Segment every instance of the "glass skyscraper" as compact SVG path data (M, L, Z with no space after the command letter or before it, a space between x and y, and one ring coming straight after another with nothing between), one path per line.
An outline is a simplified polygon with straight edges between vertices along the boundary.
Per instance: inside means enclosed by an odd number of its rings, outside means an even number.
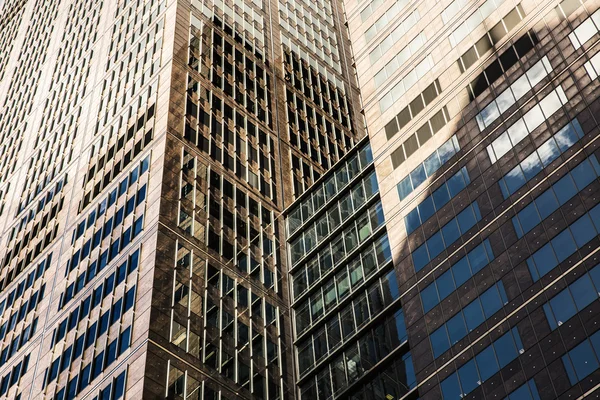
M0 397L10 399L302 399L488 399L580 399L600 396L600 259L600 167L598 150L600 2L579 0L342 0L0 0Z

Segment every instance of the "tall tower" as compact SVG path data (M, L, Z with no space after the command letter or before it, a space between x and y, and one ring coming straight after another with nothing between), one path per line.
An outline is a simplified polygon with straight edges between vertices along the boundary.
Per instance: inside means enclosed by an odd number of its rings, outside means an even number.
M280 213L366 134L357 107L359 101L341 2L150 0L6 0L0 10L0 232L0 397L26 399L122 398L223 399L284 399L295 397L284 224Z
M374 381L348 398L373 398L372 393L384 393L384 398L457 399L549 399L597 396L600 353L598 326L600 199L598 136L599 1L461 0L426 1L392 0L365 2L346 0L345 7L366 120L393 259L399 282L399 294L409 343L397 356L410 354L417 382L408 394L394 392L385 380ZM372 347L366 346L357 357L370 360Z

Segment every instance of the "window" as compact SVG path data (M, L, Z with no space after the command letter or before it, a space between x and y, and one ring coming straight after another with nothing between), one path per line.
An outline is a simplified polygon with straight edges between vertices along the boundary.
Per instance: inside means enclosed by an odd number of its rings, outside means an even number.
M561 206L596 179L598 174L600 174L600 165L593 154L575 167L561 179L540 195L530 204L520 211L517 214L512 220L518 237L522 237ZM593 225L589 219L581 219L574 228L573 232L577 246L580 247L587 242L590 232L595 232Z
M436 257L459 238L463 234L475 225L481 218L481 216L477 202L474 202L467 207L445 225L438 232L433 235L422 245L413 251L412 255L414 267L417 272L421 270L431 260Z
M561 87L558 87L530 110L519 120L512 125L508 130L503 133L489 145L486 149L493 164L508 152L544 121L544 119L548 119L553 113L557 111L561 104L566 104L568 101Z
M527 259L527 264L533 280L536 281L549 272L561 262L571 255L582 245L586 243L598 234L598 230L600 227L600 204L597 205L552 239L544 246ZM574 232L576 227L589 227L575 233ZM592 224L594 229L592 230Z
M442 166L453 156L460 150L456 136L454 136L436 150L420 165L412 171L410 172L408 176L401 180L397 187L401 201L409 195L418 187L430 176L438 170ZM399 147L396 151L402 151L403 147ZM429 166L429 171L425 168Z
M533 66L503 92L477 115L476 118L480 131L491 125L500 115L505 110L509 108L552 71L552 68L547 58L548 57L544 57Z
M580 48L598 32L598 26L600 26L600 10L597 11L589 17L582 23L571 33L569 34L569 38L572 44L576 50Z

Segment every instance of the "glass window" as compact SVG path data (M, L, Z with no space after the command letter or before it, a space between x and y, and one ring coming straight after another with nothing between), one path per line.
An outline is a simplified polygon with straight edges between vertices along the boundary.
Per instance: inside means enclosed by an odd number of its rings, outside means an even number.
M518 356L518 352L513 339L513 335L510 331L496 340L493 345L499 362L500 368L504 367Z
M447 321L446 325L450 339L450 342L453 344L457 343L458 341L466 336L467 332L463 315L459 313L449 320Z
M600 366L589 341L585 340L584 342L577 346L568 353L568 355L563 356L563 360L567 369L569 369L567 365L571 364L576 376L569 376L571 384L575 384L590 374Z
M434 356L436 358L442 354L450 348L450 344L448 336L445 325L443 325L435 331L431 333L430 338L432 345Z
M475 359L481 376L481 380L484 381L494 375L499 369L498 363L492 346L487 346L482 352L477 355Z
M441 382L440 386L441 386L442 395L444 399L459 399L463 397L463 393L460 387L458 378L458 374L454 373Z
M459 375L463 393L469 393L475 389L478 385L479 380L480 381L476 365L474 360L471 360L457 370Z
M592 302L598 298L598 293L595 289L589 276L587 274L574 282L569 286L569 290L572 294L576 305L578 310L582 310L586 307Z
M471 331L481 324L485 319L481 306L481 302L479 300L475 300L463 309L463 312L467 326L468 330Z

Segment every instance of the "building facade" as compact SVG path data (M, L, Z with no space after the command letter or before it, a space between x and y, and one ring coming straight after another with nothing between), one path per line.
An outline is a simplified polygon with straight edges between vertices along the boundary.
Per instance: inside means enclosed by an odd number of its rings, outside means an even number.
M506 399L596 398L598 394L600 349L598 327L599 216L598 89L599 1L462 0L436 1L399 0L364 2L347 0L345 6L362 101L392 259L398 278L398 295L408 339L399 354L410 354L416 382L408 394L398 393L377 377L366 392L341 393L335 398ZM371 351L377 346L359 347L359 360L383 360L371 368L373 378L384 365L387 349L373 358ZM337 376L332 375L329 390L335 391ZM355 365L352 357L346 357L344 366ZM399 362L400 356L386 362Z
M341 3L337 1L67 0L8 0L0 3L0 221L0 397L13 399L136 398L207 399L286 399L295 397L292 332L282 211L366 135L358 107L359 98Z

